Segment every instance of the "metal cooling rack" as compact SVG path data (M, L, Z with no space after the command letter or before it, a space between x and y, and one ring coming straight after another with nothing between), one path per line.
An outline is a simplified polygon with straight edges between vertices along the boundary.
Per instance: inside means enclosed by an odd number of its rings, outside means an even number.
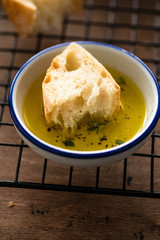
M0 174L0 187L6 187L23 188L49 190L105 194L141 197L160 197L159 184L160 180L159 167L158 161L160 157L160 129L158 125L155 131L138 153L111 166L93 169L79 169L71 167L56 166L46 159L39 159L37 155L32 157L32 152L18 136L16 133L8 112L8 91L12 80L16 72L27 59L39 51L44 48L61 42L81 40L89 40L110 43L124 48L139 56L151 69L159 81L160 79L160 67L159 51L160 45L159 41L160 33L160 1L126 0L116 0L100 1L89 0L84 2L82 15L71 17L64 19L63 27L61 32L50 32L25 39L21 39L16 33L1 6L0 7L0 126L1 130L0 141L0 163L1 167ZM35 180L27 167L31 162L36 163L36 167L40 174L39 181ZM61 171L66 175L64 182L54 182L54 175L61 179ZM87 180L81 184L78 180L78 175ZM27 170L22 174L19 173L25 164ZM30 153L24 158L23 156L26 150ZM88 178L92 179L92 184L88 183ZM42 165L40 172L38 163ZM134 185L133 182L134 177L137 181ZM132 168L134 173L136 177L132 176ZM53 181L47 182L47 177ZM53 169L56 168L57 174Z

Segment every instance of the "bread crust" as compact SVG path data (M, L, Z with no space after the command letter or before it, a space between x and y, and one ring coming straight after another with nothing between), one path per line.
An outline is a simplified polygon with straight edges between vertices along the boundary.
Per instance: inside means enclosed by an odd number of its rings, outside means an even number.
M79 13L79 15L82 11L82 0L72 0L72 5L75 6L75 13Z
M36 16L36 12L37 8L32 2L24 2L20 0L2 0L3 6L4 6L6 10L8 15L12 21L15 27L17 32L21 35L26 35L32 32L34 28Z

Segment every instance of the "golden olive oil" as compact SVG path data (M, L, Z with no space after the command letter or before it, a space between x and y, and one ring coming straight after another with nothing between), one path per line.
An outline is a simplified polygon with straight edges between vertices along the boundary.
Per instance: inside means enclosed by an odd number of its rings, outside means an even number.
M24 101L23 110L23 114L26 126L30 129L30 131L36 135L36 136L50 144L63 148L81 151L85 151L100 150L113 147L129 140L139 132L143 125L146 113L146 110L144 98L140 91L132 81L132 80L120 73L112 69L108 68L113 77L121 88L121 107L120 111L114 114L111 118L106 121L102 121L98 122L91 121L82 123L77 127L75 134L71 136L69 135L67 136L60 133L60 130L57 130L46 125L43 112L42 93L42 83L44 75L35 80L35 81L29 89L25 97Z

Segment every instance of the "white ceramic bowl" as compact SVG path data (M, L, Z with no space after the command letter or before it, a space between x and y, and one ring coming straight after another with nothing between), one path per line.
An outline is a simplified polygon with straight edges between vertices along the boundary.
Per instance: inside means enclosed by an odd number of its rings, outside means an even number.
M22 139L36 152L45 158L50 159L58 163L73 166L100 166L123 159L135 152L144 142L146 139L152 132L158 120L160 113L160 93L159 86L154 76L148 67L138 58L134 55L118 47L106 44L94 42L78 42L90 52L103 64L119 71L123 73L132 79L144 95L147 111L147 116L143 128L135 137L121 145L110 149L95 151L78 151L66 150L49 144L36 137L26 126L24 122L22 110L23 106L24 98L28 89L34 80L43 73L44 73L49 66L53 57L60 53L69 43L60 44L41 51L26 62L20 69L12 82L9 94L9 101L10 111L13 121L18 132Z

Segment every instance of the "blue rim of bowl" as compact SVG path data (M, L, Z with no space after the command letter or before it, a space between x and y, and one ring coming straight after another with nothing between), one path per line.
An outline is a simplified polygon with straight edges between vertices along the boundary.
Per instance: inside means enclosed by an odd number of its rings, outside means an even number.
M94 152L88 151L77 151L64 149L55 147L50 144L46 143L42 140L40 140L40 141L29 134L21 124L14 110L14 105L12 100L13 96L14 88L16 82L19 76L28 64L40 56L54 49L64 47L70 44L72 42L68 42L56 45L53 46L43 50L38 53L29 59L20 69L17 73L12 82L10 88L8 100L9 100L9 108L11 116L16 127L25 138L30 142L40 148L50 153L77 159L92 159L106 157L110 157L114 155L122 153L131 149L137 145L141 142L148 136L151 134L159 118L160 114L160 90L159 85L154 75L144 62L132 53L129 52L124 49L110 44L91 41L74 41L77 43L83 45L99 45L115 49L123 53L128 55L140 63L148 72L151 76L155 84L157 91L158 98L158 102L155 116L154 116L153 120L145 131L132 141L129 141L128 143L120 145L120 146L104 150L92 151Z

